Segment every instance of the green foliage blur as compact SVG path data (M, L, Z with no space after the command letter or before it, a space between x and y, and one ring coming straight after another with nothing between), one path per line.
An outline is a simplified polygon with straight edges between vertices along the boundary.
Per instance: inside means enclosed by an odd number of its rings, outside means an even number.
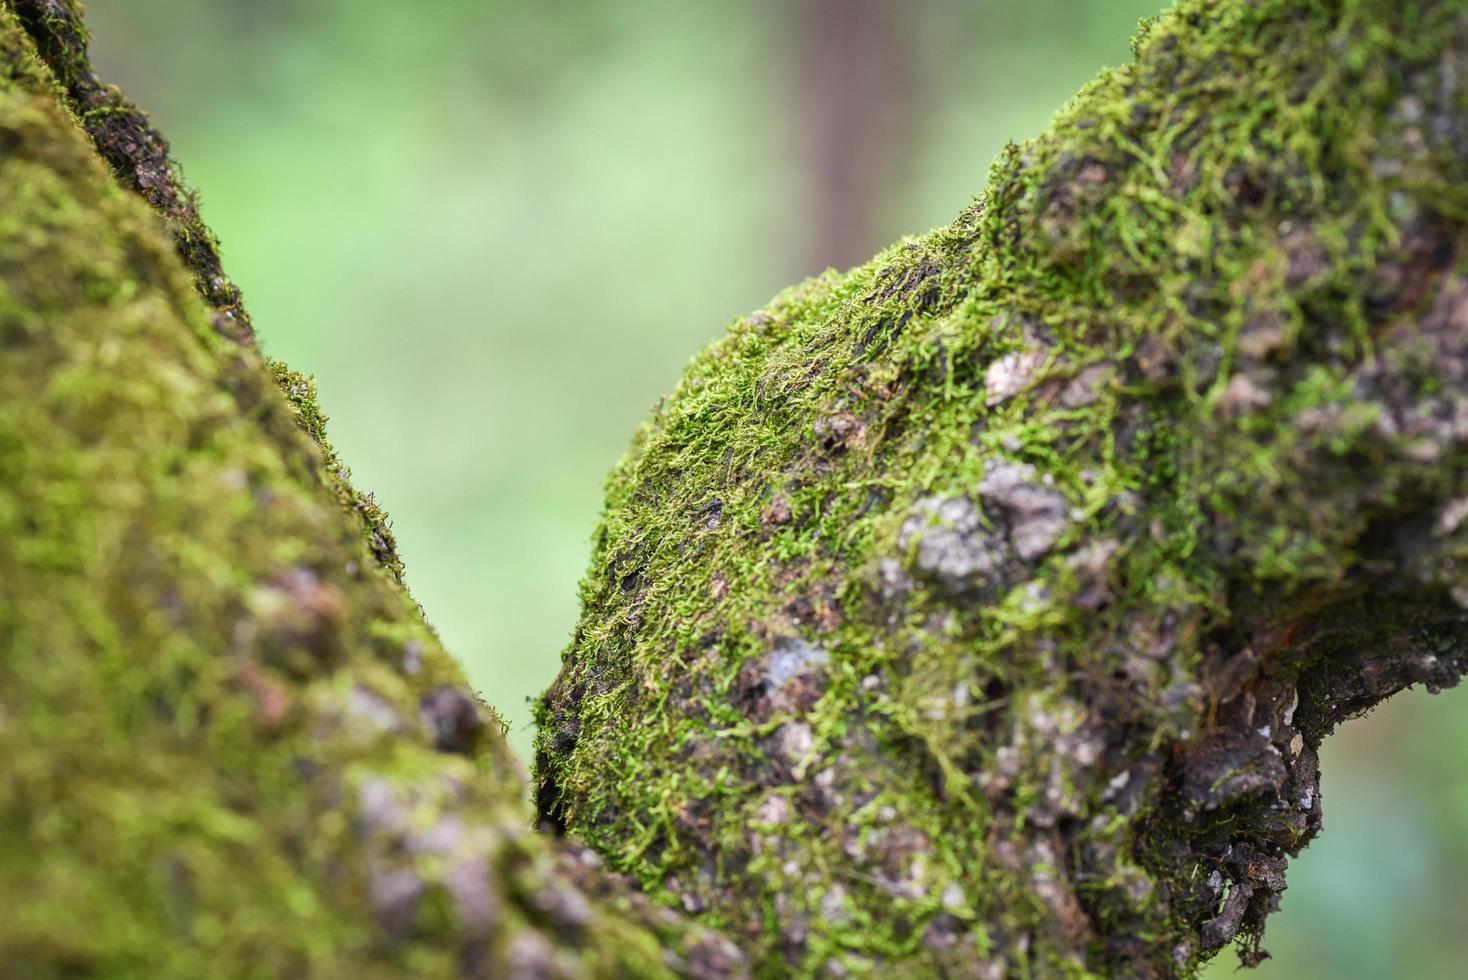
M889 61L883 124L845 151L876 159L843 255L821 253L820 152L841 156L842 144L811 149L824 90L810 79L823 38L840 35L827 2L825 21L792 0L88 0L97 64L154 115L204 196L204 216L223 240L226 267L244 290L266 352L318 377L336 448L392 514L414 593L486 698L507 714L522 759L530 743L528 700L550 683L576 618L576 585L585 568L603 479L652 403L673 387L686 360L737 315L830 262L855 261L897 238L947 221L982 190L990 161L1007 140L1029 137L1101 66L1126 61L1132 28L1162 0L915 0L865 3ZM1298 863L1266 944L1275 954L1255 978L1468 976L1468 720L1453 717L1464 696L1417 696L1350 727L1326 747L1326 832ZM1225 952L1209 976L1231 973L1235 957Z

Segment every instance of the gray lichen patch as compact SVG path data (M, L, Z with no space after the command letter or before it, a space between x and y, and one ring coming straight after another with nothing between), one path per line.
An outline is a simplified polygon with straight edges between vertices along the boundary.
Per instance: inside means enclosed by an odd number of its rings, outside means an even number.
M919 501L912 516L904 524L897 544L906 551L916 543L916 569L955 591L983 587L998 581L1004 570L1008 549L1002 538L986 525L977 506L967 497L945 499L929 498Z
M769 658L766 676L767 683L775 690L783 688L793 680L814 675L830 661L829 653L820 647L799 638L788 638L777 641Z
M983 510L968 497L928 498L918 501L911 516L903 524L897 545L904 550L916 549L915 564L918 571L953 591L977 590L1014 581L1023 576L1024 567L1047 555L1069 526L1069 504L1064 496L1046 484L1032 465L991 460L977 486L977 496Z
M1048 553L1067 528L1069 506L1065 497L1049 485L1053 479L1050 475L1040 476L1031 464L996 461L988 464L978 488L981 499L1002 514L1010 545L1021 561L1032 562Z
M1009 353L992 362L985 373L984 384L986 395L985 404L991 408L1009 400L1027 388L1047 362L1049 354L1041 350L1028 350Z

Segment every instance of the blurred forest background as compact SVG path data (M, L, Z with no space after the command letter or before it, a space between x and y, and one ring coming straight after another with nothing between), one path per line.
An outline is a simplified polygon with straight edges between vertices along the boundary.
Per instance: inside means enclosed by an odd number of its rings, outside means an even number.
M947 221L983 188L989 162L1006 141L1038 134L1054 110L1102 66L1124 62L1135 23L1164 0L245 0L88 0L98 65L142 104L173 141L254 315L265 351L318 378L335 446L392 513L413 591L487 698L509 717L522 758L530 739L528 699L549 684L576 616L576 585L587 560L603 479L652 403L673 387L685 362L732 318L809 273L860 262L889 241ZM1468 976L1468 694L1399 699L1326 745L1326 832L1296 865L1258 979ZM1210 977L1232 974L1235 958L1225 953Z

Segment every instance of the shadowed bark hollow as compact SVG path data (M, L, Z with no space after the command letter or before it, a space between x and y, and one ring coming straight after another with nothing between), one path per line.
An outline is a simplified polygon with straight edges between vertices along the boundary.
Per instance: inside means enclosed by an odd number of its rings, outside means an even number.
M76 0L0 0L0 909L0 976L954 976L1186 976L1230 942L1251 962L1293 856L1321 826L1316 750L1333 727L1408 685L1451 686L1468 665L1468 253L1468 4L1443 0L1186 0L1140 33L1134 64L1101 74L1038 139L1005 151L981 200L951 225L788 291L697 358L614 475L573 646L541 709L535 787L540 818L567 836L536 832L495 714L472 692L406 592L384 516L331 452L310 381L260 357L244 310L163 140L124 96L92 75Z

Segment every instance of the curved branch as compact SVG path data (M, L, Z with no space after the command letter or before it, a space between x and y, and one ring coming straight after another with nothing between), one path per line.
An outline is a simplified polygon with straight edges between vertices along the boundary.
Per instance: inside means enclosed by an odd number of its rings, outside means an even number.
M950 976L1186 976L1233 939L1253 961L1288 862L1320 827L1316 748L1334 725L1407 685L1450 686L1467 667L1468 466L1468 14L1458 2L1187 0L1143 31L1134 65L1101 74L1038 139L1005 152L981 201L952 225L789 291L700 356L614 476L575 640L540 713L536 790L541 813L653 890L663 890L746 942L762 971L875 970Z

